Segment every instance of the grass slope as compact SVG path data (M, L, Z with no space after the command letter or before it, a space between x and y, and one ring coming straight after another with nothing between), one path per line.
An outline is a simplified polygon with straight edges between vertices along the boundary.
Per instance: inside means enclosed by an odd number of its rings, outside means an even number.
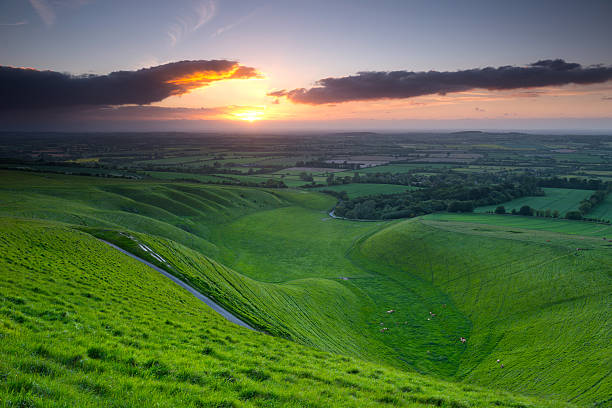
M588 213L588 217L612 221L612 194L608 194L603 202L598 205L594 208Z
M453 384L345 357L325 353L290 342L244 329L227 322L188 293L158 273L88 235L55 223L2 218L0 225L0 405L4 407L136 407L147 406L170 407L377 407L385 405L416 407L434 406L449 407L556 407L564 404L515 396L506 393Z
M482 214L435 213L427 215L421 218L428 220L446 222L459 222L476 223L532 230L557 232L558 233L594 237L612 237L612 225L589 222L538 217L506 215Z
M607 243L595 238L578 240L548 232L508 231L504 228L486 227L474 224L411 220L396 224L369 237L354 249L353 258L387 274L399 277L413 275L431 283L448 295L460 311L468 317L472 325L456 376L466 381L584 403L609 403L612 380L609 375L612 358L610 315L610 294L612 290L612 257ZM443 317L447 312L441 303L432 310ZM576 251L578 245L589 250ZM505 366L502 370L497 359Z

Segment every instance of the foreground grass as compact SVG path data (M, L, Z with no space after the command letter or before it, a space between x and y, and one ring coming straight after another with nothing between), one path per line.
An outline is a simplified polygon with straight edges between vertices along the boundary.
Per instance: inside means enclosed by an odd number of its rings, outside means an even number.
M238 327L224 320L188 293L158 273L88 235L54 223L3 218L0 222L0 406L39 407L79 406L130 407L152 406L167 407L241 407L246 406L293 407L375 407L384 405L407 406L478 407L482 406L535 407L565 406L557 402L536 400L464 385L448 383L347 357L330 354Z

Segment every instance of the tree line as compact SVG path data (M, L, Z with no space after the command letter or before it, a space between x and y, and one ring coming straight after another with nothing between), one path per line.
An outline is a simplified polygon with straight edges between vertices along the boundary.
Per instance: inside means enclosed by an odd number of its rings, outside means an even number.
M414 217L439 211L460 212L472 212L476 206L480 206L497 204L525 196L544 195L535 178L526 176L509 177L504 183L494 184L483 184L471 176L469 183L464 175L455 175L444 183L436 184L429 187L403 193L374 195L350 199L341 193L337 195L342 199L335 208L335 215L342 217L356 219L389 219Z

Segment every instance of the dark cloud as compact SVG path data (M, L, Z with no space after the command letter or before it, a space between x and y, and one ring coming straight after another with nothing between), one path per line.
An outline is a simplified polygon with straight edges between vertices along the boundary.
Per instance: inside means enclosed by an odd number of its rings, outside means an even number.
M134 104L141 105L163 100L169 96L183 94L212 82L227 79L242 79L259 77L259 72L254 68L242 66L235 61L221 60L198 60L196 61L181 61L133 71L119 71L104 75L82 75L78 76L52 71L40 71L35 69L0 66L0 109L39 109L65 107L73 107L85 105L115 105Z
M309 89L301 88L288 91L284 90L272 92L267 95L277 98L284 97L295 103L310 104L314 105L332 103L384 99L400 99L433 94L444 94L475 89L502 90L575 84L588 84L601 83L612 79L612 66L597 66L583 67L579 64L566 62L560 58L555 60L542 60L524 67L511 66L491 67L449 72L430 71L426 72L399 71L385 72L361 72L355 75L336 78L331 77L319 80L314 87Z

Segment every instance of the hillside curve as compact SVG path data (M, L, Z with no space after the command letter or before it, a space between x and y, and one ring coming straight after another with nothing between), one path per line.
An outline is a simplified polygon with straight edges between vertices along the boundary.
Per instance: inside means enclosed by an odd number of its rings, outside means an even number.
M101 239L99 240L115 249L146 265L160 273L168 278L178 285L185 289L192 294L198 299L206 304L216 312L227 320L233 323L251 330L258 331L208 297L204 295L189 285L168 272L137 256L107 241Z

